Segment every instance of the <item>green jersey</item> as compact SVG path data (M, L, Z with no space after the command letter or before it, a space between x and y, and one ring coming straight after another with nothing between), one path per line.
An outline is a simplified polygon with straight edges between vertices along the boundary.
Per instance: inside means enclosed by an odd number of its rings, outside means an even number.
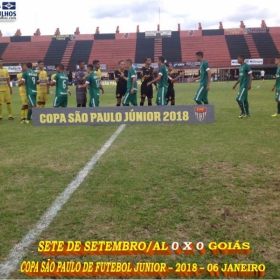
M92 97L93 99L94 95L99 95L99 91L100 87L98 74L96 72L92 72L91 74L87 76L86 81L86 82L89 86L89 92L91 99Z
M276 76L276 91L279 92L280 92L280 65L277 69Z
M59 73L54 76L54 81L56 84L56 97L68 96L67 95L67 90L68 76L64 73Z
M207 61L205 60L203 60L200 65L200 85L206 87L208 84L208 73L207 73L210 69L210 67Z
M158 85L159 88L168 87L168 71L166 66L164 65L163 65L159 68L158 73L158 75L161 75L161 79L159 80Z
M252 72L250 66L246 63L245 63L239 67L239 74L240 88L247 88L249 84L249 74L253 73Z
M22 76L22 80L25 81L26 91L27 95L37 95L37 83L39 79L38 75L39 74L32 70L28 70L24 72Z
M134 68L132 66L128 71L127 89L127 92L131 91L132 87L132 82L133 78L136 78L137 80L137 74ZM137 90L137 81L135 81L134 88L134 90Z

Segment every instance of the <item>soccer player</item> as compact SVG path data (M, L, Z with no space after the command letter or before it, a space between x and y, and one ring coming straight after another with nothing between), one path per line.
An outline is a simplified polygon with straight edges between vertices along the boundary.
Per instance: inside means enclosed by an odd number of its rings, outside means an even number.
M148 82L152 81L154 76L152 75L154 74L153 69L154 71L153 67L149 66L151 65L151 58L149 57L148 56L145 60L145 66L141 68L142 74L141 95L140 106L144 106L145 100L147 96L148 100L148 106L152 106L153 90L153 86L151 85L147 86ZM158 90L157 85L155 82L156 90Z
M28 110L28 105L27 98L26 87L22 84L23 85L19 85L19 93L22 101L21 116L21 123L25 123L27 118ZM27 68L26 63L22 63L21 65L22 69L22 72L18 74L17 75L18 81L20 82L22 78L23 73L27 71Z
M55 75L54 80L51 81L50 84L52 86L56 85L56 94L53 107L57 108L60 107L67 107L68 101L68 94L71 95L71 93L69 89L68 88L68 80L69 82L68 76L65 72L64 74L64 65L60 64L59 63L58 69L59 67L59 73Z
M126 67L128 70L128 71L127 90L122 102L123 106L129 106L130 103L135 106L138 106L137 101L137 74L135 70L132 65L132 61L131 59L127 59L126 62Z
M4 62L3 58L0 58L0 122L2 119L2 103L6 103L7 105L7 109L9 117L9 120L14 120L14 118L12 116L11 97L12 93L12 89L10 85L10 81L9 74L7 69L3 68L3 64Z
M241 110L241 113L239 117L240 119L250 117L249 110L248 96L248 92L251 88L252 78L252 71L250 67L246 62L245 64L245 59L244 55L239 55L238 58L238 63L240 64L239 71L239 77L233 88L234 91L236 87L240 82L240 88L238 94L236 98L238 104Z
M80 61L78 62L79 68L75 73L76 85L76 95L77 107L86 107L87 97L86 98L87 91L85 87L79 88L80 85L84 85L85 83L85 74L86 74L84 70L85 66L85 62L84 61Z
M208 91L210 90L211 74L210 68L208 62L202 57L204 56L203 52L200 51L196 53L196 60L201 63L200 64L200 76L196 78L191 78L190 81L192 82L198 80L200 80L200 86L197 91L195 95L194 99L198 105L202 105L202 101L205 104L209 104L208 99Z
M174 82L178 80L180 79L178 78L184 77L184 72L182 71L180 75L179 75L175 78L174 79L171 77L171 73L173 69L173 67L172 63L166 63L166 65L168 68L168 88L166 96L167 103L167 105L170 101L171 105L175 105L175 97Z
M118 61L119 69L115 71L114 76L116 83L117 83L116 90L117 105L115 106L120 106L121 104L122 97L125 95L127 88L127 82L128 72L125 68L125 65L123 60Z
M38 70L35 72L38 72L39 78L39 82L37 86L37 107L40 108L45 108L45 105L48 99L49 90L48 81L47 71L43 70L44 64L42 60L39 60L38 63Z
M101 76L100 65L100 61L98 60L94 60L93 63L94 68L94 72L97 74L99 81L100 88L102 92L103 95L104 93L104 89L101 83ZM99 104L100 102L100 94L99 96Z
M99 107L99 101L100 89L101 89L99 80L98 75L94 69L93 65L92 64L88 64L90 65L87 65L87 72L88 74L86 78L86 83L83 85L78 86L81 88L84 87L84 88L88 87L89 89L89 97L90 95L89 107Z
M265 71L263 70L261 70L260 74L261 72L261 79L264 83L265 79L264 81Z
M32 64L33 63L30 62L26 63L27 69L28 70L23 73L20 83L19 81L19 86L25 85L26 89L27 98L28 104L28 111L27 118L25 122L28 124L30 123L32 113L32 109L37 107L36 106L37 84L39 80L38 73L32 70Z
M167 67L166 67L164 58L161 56L159 57L158 58L158 68L159 66L158 74L157 78L147 83L147 86L149 86L154 83L157 83L158 81L158 90L156 104L159 105L167 105L166 94L167 94L168 84L168 72Z
M275 89L276 96L275 94L275 99L277 103L277 113L271 116L274 117L280 117L280 55L279 57L275 59L275 64L277 65L276 80L276 81L271 91L274 91Z

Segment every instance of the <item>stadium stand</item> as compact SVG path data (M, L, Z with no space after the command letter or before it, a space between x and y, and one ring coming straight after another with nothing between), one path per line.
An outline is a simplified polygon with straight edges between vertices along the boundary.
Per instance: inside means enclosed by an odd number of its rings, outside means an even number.
M182 60L181 45L180 36L180 32L176 31L172 31L172 34L170 38L162 38L162 56L168 60L168 61L175 62L181 62Z
M0 56L1 58L6 49L9 44L10 43L0 43Z
M102 64L106 64L107 69L113 69L114 62L112 60L115 44L116 39L95 39L90 52L89 61L87 62L92 63L94 59L95 60L99 60L101 65ZM97 35L102 35L103 34L99 34Z
M53 39L51 42L44 58L44 64L47 65L54 65L58 63L61 63L62 59L68 43L68 40L59 40Z
M280 33L278 34L271 34L272 39L279 53L280 53Z
M133 60L135 59L136 45L136 35L135 33L133 34L116 34L116 38L114 48L112 60L113 65L113 69L117 69L119 67L118 66L117 62L121 59L125 60L125 59L129 58Z
M211 68L212 66L219 67L224 67L228 66L231 59L229 51L227 47L227 43L225 37L226 36L209 35L211 36L202 36L203 40L204 50L205 59L209 62Z
M90 54L92 48L93 42L93 40L79 40L81 41L76 41L76 42L73 49L72 48L71 59L70 57L68 68L74 70L79 60L83 60L86 64L89 60Z
M155 40L152 38L147 39L145 38L145 34L144 32L140 32L138 33L137 34L136 50L135 55L135 62L138 63L144 63L144 59L147 57L151 57L151 58L153 61L155 56L154 53L155 46L154 48Z
M252 58L246 41L244 35L225 35L226 40L229 51L232 60L233 59L237 59L238 55L242 54L246 57L244 58Z
M248 46L249 51L252 58L259 58L260 56L254 40L252 36L252 34L245 34L244 37L246 42Z
M279 54L279 52L276 47L269 33L265 33L263 34L252 34L252 35L260 56L262 58L273 58L278 56Z
M190 36L188 37L181 37L181 45L182 61L187 62L194 62L195 60L195 53L198 51L204 51L203 37L201 36L200 38L199 36L195 37L196 36L192 37Z
M68 69L68 65L71 58L72 54L76 41L70 40L69 40L66 48L62 58L61 63L64 65L66 69Z
M10 42L6 49L2 55L3 59L8 62L15 62L19 63L26 62L35 62L39 60L40 59L44 59L46 53L48 48L49 48L50 42L42 41L40 42Z
M160 38L155 38L154 41L154 62L158 62L158 57L161 56L162 56L163 50L163 44L162 40L164 39Z

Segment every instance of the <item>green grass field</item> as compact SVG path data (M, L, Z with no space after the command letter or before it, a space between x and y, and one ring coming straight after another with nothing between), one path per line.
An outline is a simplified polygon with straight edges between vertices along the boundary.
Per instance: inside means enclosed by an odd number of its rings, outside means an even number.
M270 117L277 109L271 89L273 81L254 81L249 96L251 119L238 119L240 111L235 100L237 92L232 90L233 83L212 83L209 98L210 103L215 105L215 123L195 125L128 125L55 218L50 226L30 248L25 260L40 261L47 258L37 252L39 240L104 240L151 241L182 242L187 241L208 243L212 241L221 242L250 241L251 255L213 255L208 251L205 255L185 256L172 256L92 257L57 257L56 260L97 261L165 262L174 267L176 262L197 263L203 267L210 263L254 263L266 265L266 278L280 278L280 199L279 154L280 118ZM37 127L20 123L20 99L16 88L12 98L14 121L8 121L6 106L3 106L3 120L0 124L0 210L0 262L4 261L10 251L35 224L56 198L67 186L93 155L97 152L116 130L118 126L82 127ZM175 84L176 104L194 104L193 97L198 84ZM104 86L105 90L100 106L115 106L115 86ZM12 274L12 278L29 278L18 270ZM75 93L69 99L69 107L75 107ZM52 107L53 93L46 107Z

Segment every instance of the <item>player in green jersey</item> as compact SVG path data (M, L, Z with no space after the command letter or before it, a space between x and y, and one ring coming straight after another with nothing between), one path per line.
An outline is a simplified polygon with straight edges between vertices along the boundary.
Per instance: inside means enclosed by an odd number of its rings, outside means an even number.
M64 65L60 64L58 67L59 69L59 73L55 75L54 80L50 82L51 87L52 86L56 85L56 93L53 106L56 108L61 107L67 107L68 101L68 94L71 95L70 89L69 91L68 89L68 85L67 85L69 81L68 76L65 72L64 74Z
M159 66L158 74L157 78L149 82L148 82L147 86L149 86L154 83L158 83L158 90L156 102L157 105L167 105L166 94L167 94L168 84L168 71L166 66L164 57L160 56L159 58L158 56L158 68Z
M208 62L203 58L204 56L203 52L200 51L196 53L196 60L201 63L200 64L200 76L196 78L191 78L190 81L192 82L198 80L200 80L200 85L195 95L194 99L198 105L202 105L202 101L205 104L209 104L208 99L208 91L210 90L211 74L210 68Z
M101 88L99 80L98 74L94 71L94 67L92 64L88 64L90 65L87 65L87 70L86 83L83 85L79 85L78 88L84 88L88 87L89 89L89 97L90 95L89 101L89 107L99 107L99 103L100 89L101 89L103 94L105 92Z
M241 110L241 114L240 114L239 118L243 118L250 117L249 111L248 92L251 88L252 78L252 71L250 67L246 62L245 64L245 59L244 55L239 55L238 58L238 63L240 64L239 71L239 78L233 87L233 91L236 88L237 84L241 83L240 84L240 88L238 94L236 98L238 104Z
M37 85L39 81L38 73L32 70L32 63L28 62L27 64L26 62L27 71L26 71L23 73L21 81L19 82L19 86L25 85L26 89L27 100L28 104L28 112L27 116L26 123L29 123L31 119L32 112L32 108L36 108L36 107Z
M125 94L122 102L123 106L129 106L130 103L135 106L138 106L137 101L137 74L135 70L132 65L132 61L131 59L127 59L126 62L126 67L128 70L127 86L127 90L126 94Z
M275 64L277 65L276 80L276 81L272 89L272 91L275 91L275 99L277 103L277 113L271 116L274 117L280 117L280 55L279 57L275 59Z

